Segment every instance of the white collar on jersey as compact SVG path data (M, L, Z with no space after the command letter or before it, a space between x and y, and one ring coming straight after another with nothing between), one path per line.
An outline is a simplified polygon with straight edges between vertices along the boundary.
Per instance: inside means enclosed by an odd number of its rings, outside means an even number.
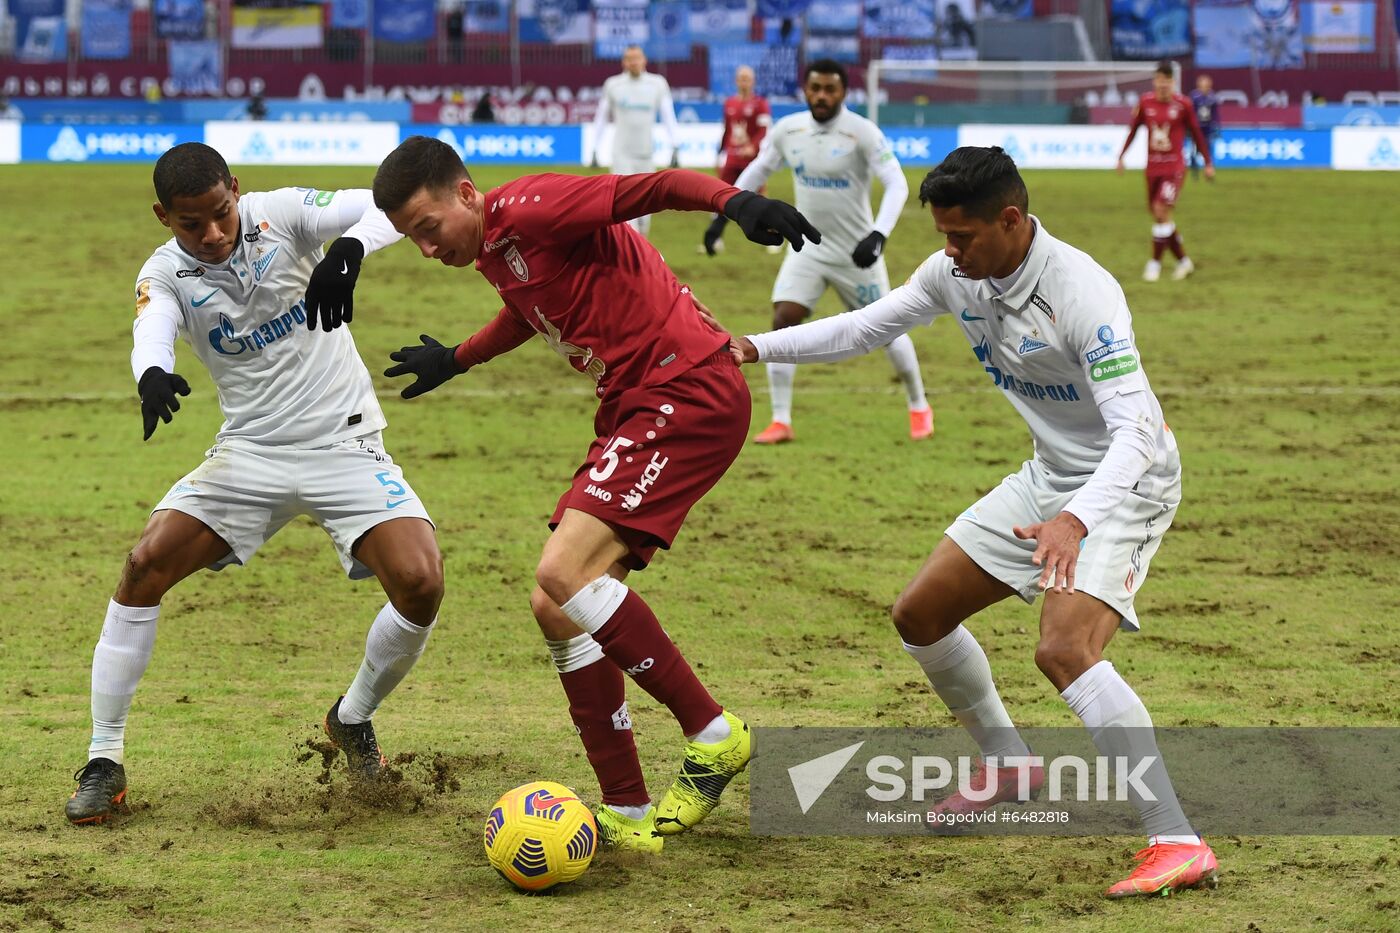
M986 300L997 298L1010 308L1018 309L1028 302L1048 262L1050 254L1050 237L1036 215L1028 215L1034 226L1033 239L1026 258L1012 275L1000 280L984 279L977 283L979 298Z

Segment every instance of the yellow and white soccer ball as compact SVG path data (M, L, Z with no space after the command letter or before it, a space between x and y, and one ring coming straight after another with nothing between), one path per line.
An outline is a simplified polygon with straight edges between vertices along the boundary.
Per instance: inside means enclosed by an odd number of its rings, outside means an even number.
M598 843L598 830L593 814L568 787L554 782L540 781L519 786L505 793L492 808L485 823L484 846L490 865L519 889L536 892L576 880L588 868Z

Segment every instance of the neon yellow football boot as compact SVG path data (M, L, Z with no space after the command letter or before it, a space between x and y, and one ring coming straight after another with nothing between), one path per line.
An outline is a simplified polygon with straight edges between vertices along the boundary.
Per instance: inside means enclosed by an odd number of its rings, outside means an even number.
M657 807L656 830L663 836L681 833L702 822L718 804L721 794L730 781L747 767L752 753L752 738L748 725L727 710L722 715L730 725L731 735L718 743L706 744L692 741L687 744L680 773Z
M664 838L657 833L656 826L657 810L655 806L649 807L644 817L640 819L632 819L604 804L593 811L598 828L601 844L610 848L638 851L654 854L662 853Z

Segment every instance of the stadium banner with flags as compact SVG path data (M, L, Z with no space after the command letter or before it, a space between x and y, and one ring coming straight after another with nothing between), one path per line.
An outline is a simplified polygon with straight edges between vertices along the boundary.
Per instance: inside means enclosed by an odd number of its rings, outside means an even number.
M868 37L919 39L933 39L936 32L934 0L865 0L862 27L863 34Z
M81 34L81 55L87 59L125 59L131 55L131 24L132 0L84 0L80 24Z
M204 37L206 20L204 3L200 0L154 0L152 7L156 37L166 39L200 39Z
M329 22L330 28L343 29L365 29L369 24L369 0L331 0Z
M463 8L464 16L463 21L465 30L468 34L509 33L509 0L467 0Z
M758 0L757 7L757 15L766 18L788 18L797 16L807 11L812 4L812 0Z
M863 8L861 0L829 0L812 7L807 13L806 24L809 30L814 33L845 33L854 37L858 33Z
M753 14L752 0L690 0L690 31L697 41L706 44L744 42L749 41Z
M517 0L517 10L519 35L521 43L585 44L593 41L593 6L590 0Z
M859 39L853 34L819 33L808 34L804 41L804 49L806 60L811 61L824 58L847 64L855 64L859 62Z
M435 6L433 0L373 0L374 37L381 40L404 43L425 42L433 38L436 31Z
M1157 0L1149 5L1136 0L1112 0L1110 14L1113 59L1149 60L1188 55L1192 51L1191 14L1189 0Z
M205 40L173 40L169 42L168 53L170 78L182 96L218 96L222 89L222 59L219 40L215 39Z
M685 61L690 59L692 42L688 4L683 0L672 0L672 2L650 3L648 13L649 34L644 49L648 59L659 61Z
M6 7L10 15L17 19L24 17L51 17L63 15L65 6L64 0L7 0Z
M1351 0L1313 0L1303 4L1303 43L1307 51L1317 53L1370 53L1375 51L1376 8L1374 3Z
M278 49L319 47L323 45L322 8L319 4L300 4L292 6L268 6L269 0L233 0L231 45L236 48Z
M65 16L61 12L57 15L19 16L15 17L15 57L21 61L35 63L61 62L67 58L67 25Z
M619 58L628 45L644 45L649 37L650 27L647 0L594 0L593 6L595 25L595 56L602 58Z

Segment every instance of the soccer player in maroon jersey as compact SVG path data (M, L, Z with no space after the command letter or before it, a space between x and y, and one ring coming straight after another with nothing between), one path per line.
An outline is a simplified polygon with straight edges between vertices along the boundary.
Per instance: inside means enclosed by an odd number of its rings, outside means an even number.
M772 122L771 109L766 99L754 93L755 76L752 67L741 65L735 71L736 95L729 97L724 103L724 123L719 150L721 161L719 176L726 184L734 185L744 170L753 160ZM711 256L724 248L719 234L724 226L711 224L703 238L703 250ZM780 246L768 246L770 252L780 252Z
M1134 111L1132 125L1117 162L1117 171L1124 171L1123 159L1139 128L1145 126L1148 133L1148 157L1146 172L1149 209L1153 217L1153 253L1143 272L1144 281L1155 282L1160 278L1162 253L1169 248L1178 261L1172 279L1184 279L1194 271L1194 265L1186 253L1171 216L1184 181L1186 168L1183 146L1188 129L1205 162L1204 172L1207 179L1215 177L1212 156L1189 99L1175 92L1172 62L1162 62L1157 67L1153 79L1153 95L1140 100Z
M426 257L458 268L474 263L505 303L495 320L453 348L426 336L390 356L399 363L385 374L417 377L401 394L410 399L539 335L597 386L596 439L553 513L551 534L539 561L530 605L550 648L574 721L603 791L597 814L602 841L618 846L659 852L665 835L682 832L707 817L728 781L746 766L750 755L749 727L711 698L644 600L622 582L629 572L645 567L658 547L668 548L691 507L717 482L742 448L750 421L750 393L728 349L729 338L677 280L653 247L624 222L666 209L722 212L739 223L749 238L762 244L819 242L820 235L795 208L690 171L604 176L533 175L482 193L450 145L417 135L405 141L382 163L373 181L375 202ZM673 712L688 740L680 775L656 807L651 804L636 752L625 697L624 673Z

